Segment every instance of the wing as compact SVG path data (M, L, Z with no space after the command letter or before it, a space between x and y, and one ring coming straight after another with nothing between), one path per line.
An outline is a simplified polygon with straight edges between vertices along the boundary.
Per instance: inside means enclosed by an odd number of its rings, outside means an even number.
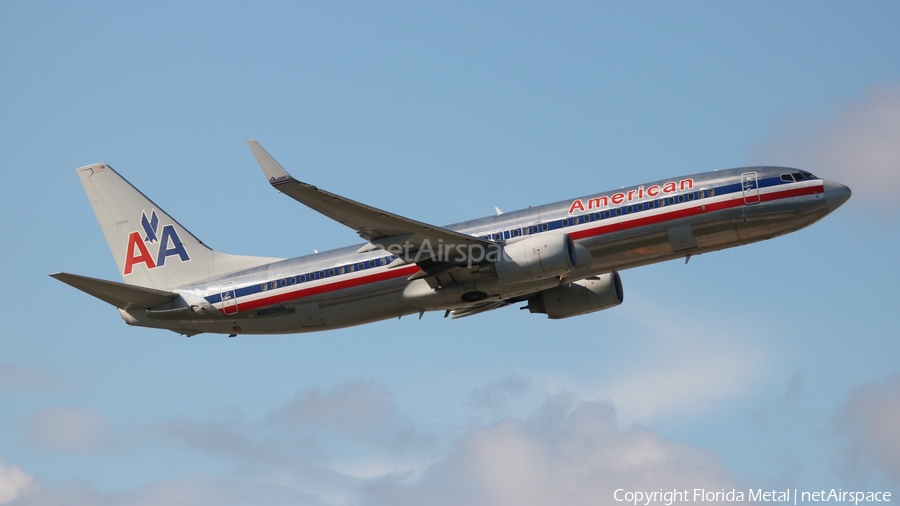
M358 251L363 252L396 245L402 246L407 245L405 250L414 253L421 251L435 251L434 255L418 255L415 260L410 260L408 253L405 262L414 261L418 264L422 259L445 258L437 255L436 250L440 247L462 251L476 245L487 249L490 243L472 236L414 220L367 205L318 188L312 185L296 180L288 173L254 140L248 140L248 144L271 185L286 195L332 219L355 230L358 235L370 243Z

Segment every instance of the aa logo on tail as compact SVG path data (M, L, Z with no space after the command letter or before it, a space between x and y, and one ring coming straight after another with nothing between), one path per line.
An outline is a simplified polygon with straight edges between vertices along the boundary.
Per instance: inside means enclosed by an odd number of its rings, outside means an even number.
M143 263L149 269L165 266L166 259L170 256L177 255L182 262L191 260L173 224L164 225L160 234L159 231L159 219L154 208L149 219L144 211L142 212L141 225L143 229L143 237L139 231L130 232L128 239L123 275L131 274L135 265ZM155 259L151 254L147 245L156 245L157 251Z

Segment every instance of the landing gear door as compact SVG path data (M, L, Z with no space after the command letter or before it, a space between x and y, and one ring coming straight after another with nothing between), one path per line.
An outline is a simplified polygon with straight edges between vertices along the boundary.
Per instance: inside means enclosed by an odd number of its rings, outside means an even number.
M220 291L223 311L225 315L231 315L237 313L238 309L233 282L229 282L221 284Z
M312 327L324 325L325 321L322 313L317 303L312 303L302 304L297 306L296 310L302 327Z
M757 174L756 172L748 172L742 174L742 187L744 203L748 205L752 204L756 204L760 202L759 188Z

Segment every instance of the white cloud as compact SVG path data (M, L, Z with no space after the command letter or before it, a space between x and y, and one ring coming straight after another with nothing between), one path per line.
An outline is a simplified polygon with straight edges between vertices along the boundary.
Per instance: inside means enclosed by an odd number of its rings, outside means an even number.
M237 410L231 410L227 417L208 420L180 419L154 425L147 430L162 443L174 443L188 451L209 454L220 460L230 461L245 474L305 491L316 490L324 483L341 483L341 487L329 485L329 490L342 487L347 494L362 480L396 474L415 476L432 461L437 450L434 435L417 427L396 409L389 389L381 384L362 381L351 381L327 388L302 390L285 403L259 419L249 419Z
M71 452L94 452L109 449L111 444L109 425L104 418L87 410L71 408L56 408L37 411L30 416L25 424L25 428L30 440L41 448L48 451Z
M228 419L172 422L151 427L158 441L179 444L188 452L214 455L218 466L231 464L231 472L223 476L187 474L122 491L99 491L82 482L33 487L32 492L19 499L22 504L38 506L61 503L93 505L198 504L307 504L316 505L419 504L516 505L547 504L607 504L617 488L638 491L705 488L709 490L729 490L736 485L719 460L711 453L661 438L649 429L634 426L621 430L614 408L607 402L586 400L568 392L545 394L535 404L533 395L542 395L530 377L509 376L473 389L473 399L488 402L487 408L497 411L498 394L532 398L531 408L522 416L504 416L489 423L472 422L468 427L422 427L406 419L394 406L388 387L362 382L342 384L329 389L304 391L256 422L231 412ZM104 427L95 418L73 410L47 410L34 417L45 425L43 432L68 420L81 428L47 444L56 448L93 448L98 444L93 434Z
M58 486L34 486L30 491L15 502L15 506L56 506L62 504L69 506L152 506L160 505L175 506L231 506L257 504L293 506L299 504L314 506L327 506L340 503L325 502L316 497L301 493L286 487L255 480L247 480L239 477L227 478L212 477L204 475L187 475L167 480L148 484L123 491L100 491L81 481L71 481Z
M852 391L847 400L839 410L837 418L837 432L849 439L850 443L846 450L850 469L855 472L873 467L881 471L895 482L900 484L900 375L895 375L884 380L868 383Z
M484 427L472 426L450 450L445 459L429 468L420 479L411 484L386 481L371 486L367 500L370 504L413 505L500 505L515 504L519 506L556 504L577 505L612 504L615 490L649 491L702 488L709 490L730 489L736 485L719 460L712 454L684 445L664 440L652 431L643 428L619 429L614 410L608 403L574 400L568 395L551 396L532 416L524 418L506 418Z
M849 186L857 197L852 201L859 205L875 205L890 209L896 208L896 189L900 184L900 85L875 87L860 98L834 107L821 117L798 117L781 120L774 136L762 144L754 157L758 163L788 165L808 170L819 176L839 181Z
M510 374L500 379L486 383L472 390L466 403L467 407L478 410L486 410L493 413L502 412L508 408L512 398L528 392L533 387L531 379L515 374Z
M33 477L25 473L17 465L6 465L0 460L0 505L10 503L22 496L31 489L35 481Z
M274 414L275 419L294 427L340 430L353 435L367 434L374 428L390 423L396 416L391 403L391 393L386 387L368 382L359 381L340 384L328 390L310 389L298 393L289 403Z

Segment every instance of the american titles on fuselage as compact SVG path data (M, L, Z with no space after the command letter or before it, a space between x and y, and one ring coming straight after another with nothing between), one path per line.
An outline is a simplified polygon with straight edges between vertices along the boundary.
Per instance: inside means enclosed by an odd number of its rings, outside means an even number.
M671 181L658 185L655 184L647 187L646 189L642 186L623 192L618 192L608 196L605 195L586 199L586 203L581 199L575 199L569 207L568 214L572 214L579 211L604 208L613 205L619 205L627 202L631 202L644 199L646 197L655 198L662 194L667 194L690 189L693 189L694 183L693 178L686 178L677 182Z

